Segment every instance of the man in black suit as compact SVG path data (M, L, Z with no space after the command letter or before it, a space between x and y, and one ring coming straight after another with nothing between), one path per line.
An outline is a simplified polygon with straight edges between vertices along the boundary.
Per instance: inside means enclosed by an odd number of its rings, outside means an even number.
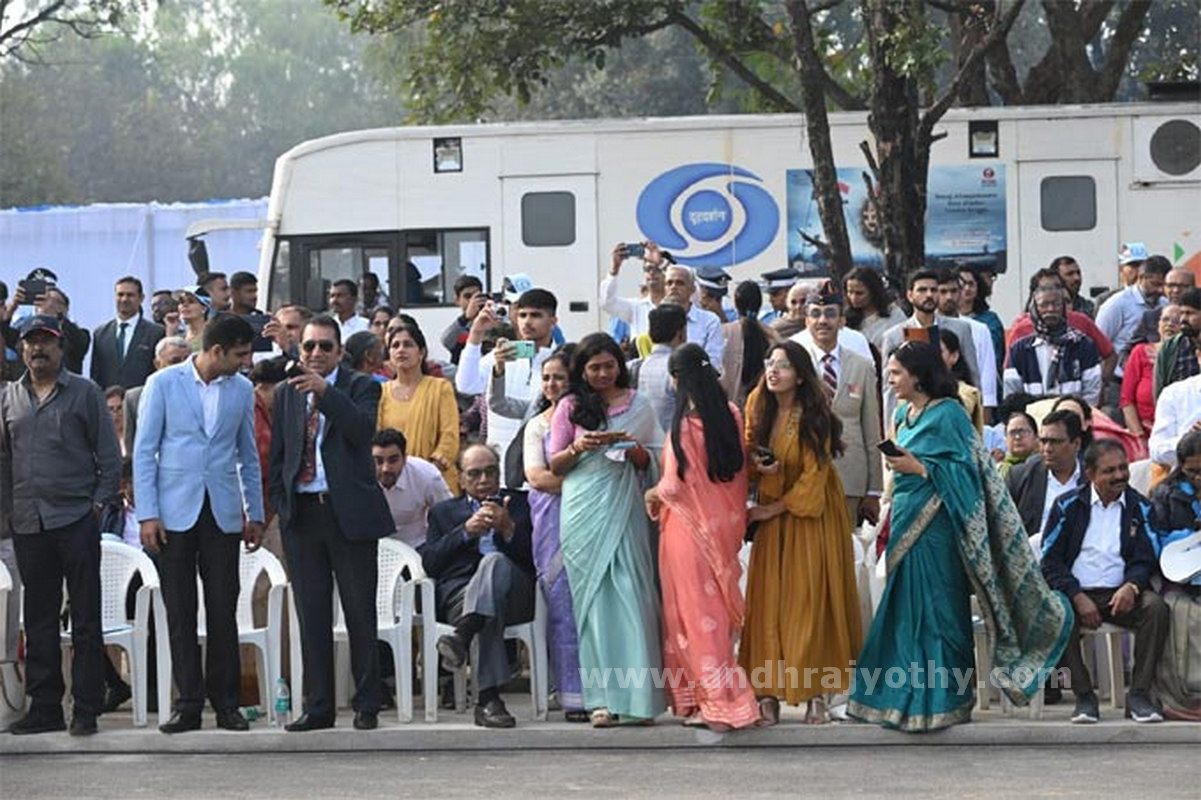
M127 389L143 385L154 369L155 344L166 334L163 327L142 318L143 287L139 278L125 275L115 283L117 317L98 327L94 332L90 378L102 388L119 385Z
M302 371L278 386L275 393L268 490L271 504L279 515L284 549L299 616L305 681L304 714L286 727L290 732L332 728L335 720L332 595L335 576L349 634L354 690L355 729L375 729L381 701L376 615L378 540L395 529L387 503L376 478L371 449L381 384L340 364L342 353L339 325L332 318L321 315L304 327L300 346Z
M437 619L456 625L454 632L440 638L437 646L446 667L456 670L465 663L473 637L478 645L479 660L475 667L480 689L474 716L476 725L493 728L512 728L516 723L499 696L511 673L503 632L507 624L527 622L534 613L534 569L532 561L532 526L528 504L522 492L500 492L500 458L487 444L469 445L459 458L464 496L439 503L430 510L428 537L420 548L426 573L436 580Z
M1024 526L1030 537L1043 532L1055 500L1060 495L1087 482L1078 460L1083 436L1079 417L1067 410L1061 409L1047 414L1039 428L1039 455L1013 467L1006 477L1007 487L1017 506Z

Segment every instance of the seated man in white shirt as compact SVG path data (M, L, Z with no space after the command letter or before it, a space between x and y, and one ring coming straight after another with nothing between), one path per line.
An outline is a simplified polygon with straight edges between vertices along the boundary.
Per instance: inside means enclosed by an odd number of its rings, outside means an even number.
M1129 485L1129 467L1124 448L1116 441L1102 439L1091 444L1084 456L1088 483L1058 499L1044 530L1042 572L1051 588L1066 594L1075 610L1074 630L1059 665L1069 670L1076 704L1071 720L1075 723L1096 723L1099 719L1098 703L1079 645L1080 630L1094 630L1106 622L1134 631L1134 662L1125 709L1136 722L1162 722L1162 714L1149 695L1171 619L1166 604L1150 587L1151 578L1157 571L1151 503Z
M1157 399L1155 420L1149 441L1150 457L1152 461L1169 468L1176 466L1176 447L1182 437L1190 431L1201 430L1201 373L1167 385ZM1201 363L1201 337L1196 337L1193 347Z
M428 528L428 512L436 504L452 497L439 469L427 460L406 456L407 442L401 431L387 428L376 433L372 441L372 452L378 481L385 495L395 526L392 537L417 549L425 540Z

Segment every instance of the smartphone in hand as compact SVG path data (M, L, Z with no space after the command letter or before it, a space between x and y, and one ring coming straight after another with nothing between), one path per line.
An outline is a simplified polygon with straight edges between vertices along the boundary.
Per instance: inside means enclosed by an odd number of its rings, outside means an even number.
M895 442L889 439L885 439L875 445L885 456L892 457L899 457L904 455L904 453Z

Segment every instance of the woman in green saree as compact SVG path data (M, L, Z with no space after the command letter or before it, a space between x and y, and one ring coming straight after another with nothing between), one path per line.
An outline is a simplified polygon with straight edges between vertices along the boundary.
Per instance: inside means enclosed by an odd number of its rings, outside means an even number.
M620 348L606 333L588 335L579 342L570 367L570 393L560 401L550 424L550 470L564 477L560 515L560 547L572 592L579 643L579 660L583 681L583 700L594 727L648 723L666 709L664 691L656 687L650 671L662 669L658 592L655 586L648 520L643 500L645 490L657 481L657 463L664 436L649 400L629 388L629 377Z
M1014 506L957 397L957 386L941 359L936 345L909 341L891 355L885 372L900 402L895 419L900 454L886 458L895 475L890 537L886 553L887 581L873 624L857 663L849 713L858 719L908 731L934 730L970 720L976 685L982 678L998 686L1017 703L1024 705L1057 663L1073 624L1068 599L1050 590L1043 579ZM975 675L970 599L975 593L990 633L996 667L990 676Z

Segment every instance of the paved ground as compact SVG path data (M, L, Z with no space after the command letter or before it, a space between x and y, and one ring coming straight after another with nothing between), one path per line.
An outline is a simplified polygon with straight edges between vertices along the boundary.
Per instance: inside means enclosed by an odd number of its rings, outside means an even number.
M1023 747L937 747L909 745L878 749L865 747L793 749L571 751L445 753L294 753L208 756L168 754L136 755L5 756L0 762L0 796L7 798L289 798L464 797L515 798L561 796L598 797L788 797L792 796L925 797L1130 797L1150 794L1158 798L1197 798L1197 746Z
M600 730L563 721L562 712L551 712L549 722L532 722L528 695L507 695L508 706L518 719L517 729L496 731L473 726L471 715L441 711L438 722L400 724L393 710L380 715L381 728L364 733L351 729L351 714L343 708L336 729L291 735L260 720L246 734L215 730L213 716L206 714L202 731L172 736L157 733L157 716L152 714L148 728L133 728L130 713L120 712L100 718L101 734L83 739L57 734L17 737L0 733L0 755L156 754L160 753L203 754L371 752L487 752L571 749L581 751L683 749L872 747L880 750L920 746L1105 746L1136 744L1158 746L1185 744L1201 749L1201 725L1185 723L1136 724L1123 719L1120 711L1103 706L1100 725L1070 725L1070 703L1046 708L1042 719L1030 719L1026 711L1003 715L995 704L990 711L974 713L973 722L930 734L904 734L860 723L842 723L819 726L802 725L803 709L785 708L778 727L722 734L682 727L677 719L664 715L656 726Z

